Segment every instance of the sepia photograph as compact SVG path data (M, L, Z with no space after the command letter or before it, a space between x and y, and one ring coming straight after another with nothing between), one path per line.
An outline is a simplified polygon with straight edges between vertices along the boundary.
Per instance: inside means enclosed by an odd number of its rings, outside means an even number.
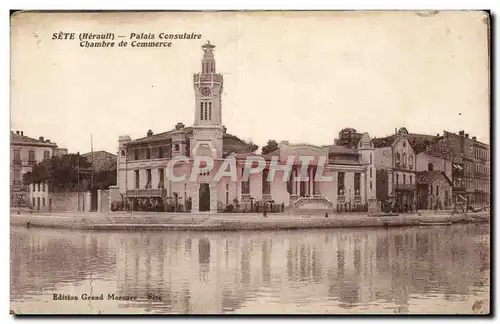
M491 315L491 186L491 19L489 11L426 10L374 11L11 11L10 24L10 315L250 315L267 314L290 315Z

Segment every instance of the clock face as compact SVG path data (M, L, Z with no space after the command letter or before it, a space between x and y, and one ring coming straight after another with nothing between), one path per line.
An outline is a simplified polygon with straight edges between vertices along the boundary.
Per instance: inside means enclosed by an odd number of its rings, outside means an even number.
M207 87L203 87L201 90L202 95L205 96L209 96L211 93L211 89Z

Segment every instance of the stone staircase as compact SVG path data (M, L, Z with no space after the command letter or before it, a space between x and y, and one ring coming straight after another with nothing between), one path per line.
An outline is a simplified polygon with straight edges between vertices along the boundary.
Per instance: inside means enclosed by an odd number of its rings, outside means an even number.
M332 213L334 210L333 203L329 201L329 200L322 196L317 196L313 197L301 197L292 203L290 210L291 213L296 214L321 214L327 212Z

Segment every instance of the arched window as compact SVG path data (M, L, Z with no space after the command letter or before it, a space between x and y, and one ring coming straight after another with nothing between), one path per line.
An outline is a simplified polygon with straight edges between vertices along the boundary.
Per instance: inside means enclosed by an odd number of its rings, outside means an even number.
M204 112L203 113L204 103L202 102L200 102L200 120L203 120Z
M372 164L372 153L370 153L370 164Z
M208 120L211 120L212 118L211 119L212 115L212 102L210 102L208 103L209 107Z
M204 117L205 120L208 120L208 116L207 103L205 102Z
M407 164L407 158L406 153L403 153L403 167L406 168Z
M433 163L428 163L428 171L433 171Z

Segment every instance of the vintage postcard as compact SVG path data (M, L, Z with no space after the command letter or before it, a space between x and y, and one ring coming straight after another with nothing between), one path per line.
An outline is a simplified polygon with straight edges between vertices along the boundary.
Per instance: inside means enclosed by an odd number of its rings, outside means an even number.
M11 15L10 248L10 309L12 314L446 314L490 314L490 214L491 194L490 103L490 17L487 11L330 11L68 12L18 11Z

